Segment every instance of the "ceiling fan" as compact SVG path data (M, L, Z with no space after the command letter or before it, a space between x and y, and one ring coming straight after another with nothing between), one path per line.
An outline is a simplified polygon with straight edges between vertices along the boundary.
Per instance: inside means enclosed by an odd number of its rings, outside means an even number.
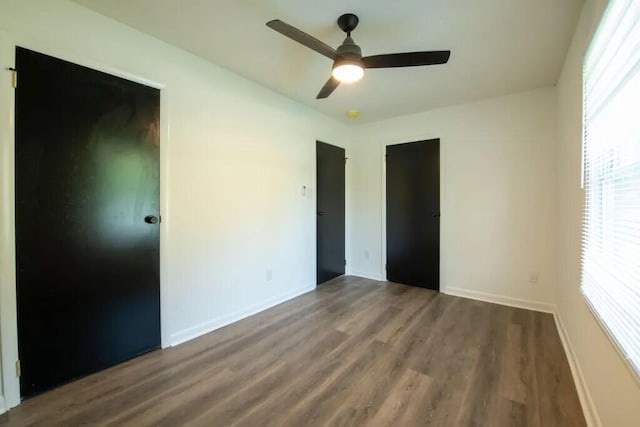
M387 54L362 57L361 48L351 39L351 32L358 26L359 18L354 14L349 13L341 15L337 22L339 27L348 35L340 46L336 50L310 35L280 20L273 20L266 23L268 27L317 52L333 60L332 75L319 92L316 98L321 99L327 98L341 83L350 83L360 80L364 73L364 69L381 68L407 67L442 64L447 63L450 56L450 51L427 51Z

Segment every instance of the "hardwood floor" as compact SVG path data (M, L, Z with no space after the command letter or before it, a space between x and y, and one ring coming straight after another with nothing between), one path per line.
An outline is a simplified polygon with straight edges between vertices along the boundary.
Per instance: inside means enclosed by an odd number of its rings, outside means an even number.
M28 400L0 417L0 426L73 426L77 425L132 426L342 426L355 425L394 426L581 426L585 424L572 377L551 315L443 295L423 289L353 277L340 278L298 298L174 348L157 351Z

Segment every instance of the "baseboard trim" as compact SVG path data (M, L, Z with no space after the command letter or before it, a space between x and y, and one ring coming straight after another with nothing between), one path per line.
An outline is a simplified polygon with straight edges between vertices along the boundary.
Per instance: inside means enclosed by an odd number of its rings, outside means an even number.
M572 374L587 426L592 427L602 427L597 411L586 383L578 360L573 349L572 344L561 317L556 309L554 313L554 317L556 325Z
M373 273L367 273L356 271L354 271L350 274L353 276L364 278L377 281L386 281L381 276Z
M1 394L0 397L0 414L4 414L2 413L6 412L6 408L4 400L4 398Z
M547 303L516 298L503 296L499 295L472 290L452 287L445 287L440 289L442 293L449 295L467 298L519 308L527 309L535 311L553 314L555 313L555 306Z
M170 346L176 346L223 327L265 310L279 304L316 289L316 283L304 286L268 299L242 310L231 313L174 333L170 335Z

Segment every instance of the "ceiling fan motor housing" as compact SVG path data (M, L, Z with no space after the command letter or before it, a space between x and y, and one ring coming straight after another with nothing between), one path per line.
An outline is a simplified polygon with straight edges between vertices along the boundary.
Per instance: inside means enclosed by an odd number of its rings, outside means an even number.
M359 22L359 19L357 15L351 13L347 13L340 16L337 21L338 25L347 35L341 46L336 49L337 55L334 61L333 68L335 69L338 65L351 64L364 68L362 61L362 52L360 47L355 43L351 37L351 33L357 26Z
M341 46L337 47L337 54L336 58L334 62L334 68L338 65L342 64L347 63L358 65L364 68L361 58L362 58L362 53L361 49L353 40L350 36L347 36Z

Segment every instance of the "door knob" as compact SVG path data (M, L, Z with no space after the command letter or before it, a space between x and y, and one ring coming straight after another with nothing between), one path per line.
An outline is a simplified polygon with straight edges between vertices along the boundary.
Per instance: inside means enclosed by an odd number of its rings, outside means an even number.
M322 211L318 211L317 214L319 216L323 216L324 214L324 212Z
M157 219L159 218L153 215L149 215L144 218L144 221L149 224L157 224L159 220Z
M431 216L435 218L440 217L440 213L438 211L437 213L433 213Z

